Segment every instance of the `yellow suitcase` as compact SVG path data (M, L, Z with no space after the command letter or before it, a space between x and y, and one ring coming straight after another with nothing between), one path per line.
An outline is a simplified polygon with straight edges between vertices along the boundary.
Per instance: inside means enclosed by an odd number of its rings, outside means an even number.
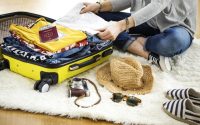
M1 48L0 55L0 70L7 68L14 72L22 75L31 79L36 80L34 87L35 90L39 90L40 92L44 92L49 90L50 85L61 83L68 78L72 77L83 72L92 68L106 61L112 53L113 52L112 45L113 44L109 44L108 46L97 52L89 54L80 58L73 60L71 60L68 62L57 65L53 64L49 65L44 64L31 61L21 57L16 56L9 52L5 51ZM0 15L0 42L2 42L4 37L9 36L9 32L8 30L11 23L13 23L21 25L27 25L33 22L37 19L41 17L44 17L47 21L52 22L56 20L53 20L53 19L39 15L25 12L13 12L15 13L3 14L5 15Z

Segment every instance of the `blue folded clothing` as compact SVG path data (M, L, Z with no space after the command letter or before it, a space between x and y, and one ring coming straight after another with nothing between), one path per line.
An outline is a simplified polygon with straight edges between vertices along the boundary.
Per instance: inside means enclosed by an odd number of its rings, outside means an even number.
M47 64L57 64L64 63L71 60L79 58L86 55L100 50L109 45L110 45L110 42L106 42L100 39L96 36L94 36L87 34L87 40L89 44L85 46L73 48L69 50L60 53L56 53L50 56L48 55L42 54L41 52L37 52L27 46L27 45L11 36L7 37L4 38L4 43L1 44L2 48L6 51L14 54L14 55L22 57L33 61L46 63Z

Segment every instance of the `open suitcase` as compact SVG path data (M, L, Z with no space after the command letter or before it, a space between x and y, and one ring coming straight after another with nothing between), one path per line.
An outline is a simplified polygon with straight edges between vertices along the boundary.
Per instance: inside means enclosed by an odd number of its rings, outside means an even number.
M58 65L52 64L46 65L48 64L39 63L29 60L25 58L19 57L8 52L3 50L1 47L0 56L0 70L2 70L8 68L12 71L19 74L37 81L36 82L33 89L37 89L41 92L48 91L49 87L54 84L60 83L69 78L81 73L94 67L102 63L107 60L112 53L113 52L112 47L112 43L109 44L109 45L103 48L99 51L89 54L86 55L80 58L75 59ZM27 25L33 22L37 19L41 17L43 17L49 22L54 22L55 20L50 18L35 14L24 12L13 12L15 13L3 14L5 15L0 15L0 43L2 43L4 37L9 36L9 27L11 23L14 23L20 25Z

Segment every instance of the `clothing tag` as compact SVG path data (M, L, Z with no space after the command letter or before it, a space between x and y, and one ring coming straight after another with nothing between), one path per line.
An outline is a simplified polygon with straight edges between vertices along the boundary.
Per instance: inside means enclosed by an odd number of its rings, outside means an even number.
M46 26L41 28L39 32L41 42L47 42L53 40L58 39L58 34L56 26L52 26L48 25Z

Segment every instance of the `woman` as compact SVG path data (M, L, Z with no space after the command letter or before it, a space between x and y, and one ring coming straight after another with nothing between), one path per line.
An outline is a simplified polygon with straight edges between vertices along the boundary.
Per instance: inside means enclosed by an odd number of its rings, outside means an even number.
M103 2L89 3L85 3L84 2L85 6L80 13L93 12L108 21L116 21L109 26L99 30L100 31L98 35L101 39L106 40L110 40L114 41L114 45L121 50L128 51L132 53L143 57L147 59L151 62L158 65L163 71L172 70L169 62L169 58L174 56L180 54L190 47L192 42L195 29L196 25L196 10L197 0L107 0ZM119 11L129 8L131 6L131 13L124 13ZM140 34L136 36L129 34ZM125 32L128 30L129 28L129 32Z

